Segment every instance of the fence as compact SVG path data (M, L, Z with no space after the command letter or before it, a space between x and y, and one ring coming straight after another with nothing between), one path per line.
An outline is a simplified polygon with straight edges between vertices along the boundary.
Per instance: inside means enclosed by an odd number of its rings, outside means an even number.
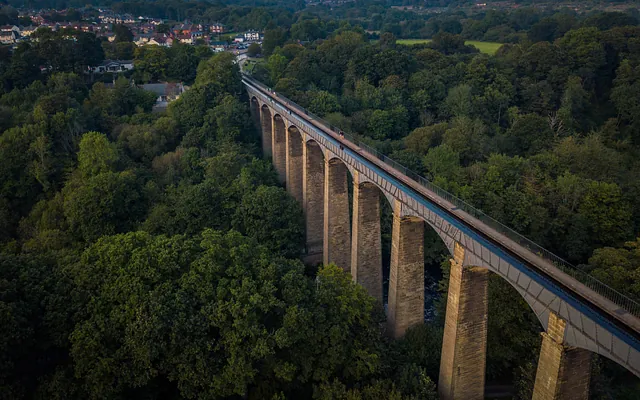
M580 269L513 230L452 194L437 186L425 178L386 156L356 137L343 132L328 122L279 94L276 99L271 95L272 91L264 85L244 73L243 78L269 95L275 101L286 104L289 108L297 110L301 115L305 115L324 125L334 132L343 134L345 139L356 145L366 152L375 157L455 206L523 247L553 264L557 268L599 294L635 316L640 318L640 304L628 296L619 292Z

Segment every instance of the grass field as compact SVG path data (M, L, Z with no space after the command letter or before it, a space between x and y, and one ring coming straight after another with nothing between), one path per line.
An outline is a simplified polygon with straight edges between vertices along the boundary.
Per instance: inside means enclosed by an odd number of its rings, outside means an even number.
M480 52L493 55L503 43L490 42L472 41L471 40L464 43L467 45L471 45L477 48ZM395 41L399 44L410 45L425 43L431 42L431 39L399 39Z

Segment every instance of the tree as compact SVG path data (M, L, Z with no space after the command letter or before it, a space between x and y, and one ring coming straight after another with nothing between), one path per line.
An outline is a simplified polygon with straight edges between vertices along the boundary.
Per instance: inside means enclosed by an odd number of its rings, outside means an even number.
M118 152L115 146L109 141L105 135L97 132L89 132L84 134L80 142L78 156L78 168L86 179L104 172L110 172L114 170L115 165L118 160Z
M68 352L68 336L72 328L70 323L72 315L79 310L78 303L68 295L73 289L70 281L56 264L56 258L50 254L9 254L9 252L0 252L0 280L3 284L3 289L0 293L0 390L2 399L25 398L37 391L42 395L49 398L76 398L82 397L70 374L64 379L63 375L72 371L64 365L69 363ZM62 385L57 392L46 388L57 380Z
M122 24L116 24L113 29L113 30L115 34L115 41L116 43L123 42L132 42L133 40L133 34L130 29L126 26Z
M449 90L447 97L445 101L450 114L456 117L468 117L471 115L472 105L472 89L470 85L462 84Z
M629 222L631 217L629 206L622 197L621 189L617 184L593 181L587 185L585 194L578 209L580 216L588 221L589 227L590 239L595 246L607 246L619 244L630 238L631 232L631 226Z
M637 296L640 294L640 237L633 241L626 242L623 247L618 248L608 247L599 248L594 251L588 262L591 269L590 273L599 280L619 291Z
M245 194L233 218L233 228L255 239L274 251L282 253L286 257L294 258L298 256L304 247L304 223L301 209L298 203L284 190L278 187L260 186L254 191L250 191Z
M169 25L165 23L160 23L162 24L158 24L155 29L155 32L160 33L170 33L171 28L170 25Z
M272 54L277 46L282 46L286 42L287 36L287 31L279 27L265 30L264 39L262 45L264 55L268 57Z
M488 139L486 135L486 128L482 122L478 119L473 120L467 117L458 117L453 120L450 128L445 131L442 137L442 144L446 145L459 154L463 165L468 165L475 161L480 161L487 152L487 147Z
M297 22L291 26L291 38L295 40L306 41L312 41L326 36L326 33L324 29L324 25L320 19L314 18L316 19L304 19Z
M212 180L206 180L197 184L189 184L185 182L175 187L168 187L163 199L151 209L146 220L142 225L143 229L151 233L173 235L181 233L189 235L194 235L206 228L228 230L231 226L231 217L238 202Z
M274 86L279 80L283 75L288 64L287 58L282 55L278 54L272 54L268 59L267 64L267 68L269 72L269 77L270 81Z
M569 31L561 38L557 40L557 44L566 52L569 58L571 67L576 73L576 75L592 82L597 79L597 71L606 64L606 53L602 39L602 33L596 28L583 28Z
M199 240L176 236L170 238L138 232L104 238L88 248L71 271L83 296L92 299L71 335L72 355L77 367L77 374L89 383L88 387L92 395L116 395L134 387L147 387L153 381L174 381L182 396L204 398L239 395L251 398L271 398L282 391L292 398L310 392L312 384L339 379L349 384L371 376L378 370L380 355L375 345L381 334L373 313L373 299L339 268L332 265L321 269L315 282L304 276L304 267L299 261L287 260L275 255L254 240L233 232L225 233L205 229Z
M437 146L440 142L447 128L446 122L425 127L420 127L413 130L408 136L404 138L405 144L408 149L418 153L418 154L425 155L431 147Z
M163 47L156 46L137 47L134 54L136 67L135 71L139 81L152 82L156 82L160 80L165 79L169 62L166 50Z
M247 55L250 57L255 57L262 53L262 49L260 45L259 44L254 42L250 44L247 50Z
M518 154L525 154L532 155L550 147L553 143L554 135L549 126L548 121L544 118L534 114L528 114L517 117L507 132L507 136L512 140L512 148L509 149L510 152Z
M620 117L629 122L631 128L632 140L636 143L640 142L640 117L638 117L640 110L640 101L638 100L640 92L640 64L633 64L628 60L624 60L620 65L616 73L616 77L611 95L611 99L615 105Z
M102 236L129 231L135 227L146 211L145 199L136 175L130 171L118 172L103 172L90 177L78 185L73 182L67 185L63 191L64 197L64 214L75 237L90 243Z
M167 68L167 75L172 78L178 81L190 83L194 81L196 77L196 70L200 61L200 59L195 53L193 46L179 44L171 48L171 59Z
M590 109L589 93L583 88L581 79L572 75L568 80L561 102L561 106L558 112L558 116L561 120L563 124L563 129L567 129L571 132L583 132L588 131L591 125L589 109Z
M450 181L457 181L462 171L460 164L460 158L459 154L446 145L440 145L429 150L423 161L428 172L435 178L440 177Z
M309 110L320 115L323 115L334 112L339 111L340 105L336 96L326 91L318 91L316 92L309 93L311 100Z
M457 53L470 53L477 52L479 51L472 46L467 46L464 44L464 40L460 35L456 35L444 32L440 32L434 36L432 41L429 44L430 47L447 55Z
M620 12L601 12L587 18L583 23L583 26L588 27L595 27L602 31L611 29L615 27L632 26L638 25L638 19L628 14Z
M235 97L230 95L226 95L217 106L208 112L205 118L205 129L211 129L215 130L215 137L217 141L242 142L249 142L255 138L255 130L251 123L250 119L247 118L248 112L247 106Z
M83 254L79 263L70 269L80 293L92 299L71 333L71 351L77 375L87 382L87 389L92 398L108 394L113 396L130 388L141 387L157 376L161 360L167 357L171 350L164 339L171 330L163 321L161 317L180 312L169 303L175 292L176 280L189 266L201 251L197 241L180 236L169 238L152 236L143 232L107 237L90 246ZM142 320L156 321L146 325Z
M235 95L241 92L242 88L242 82L238 65L235 62L234 54L223 52L215 55L199 64L195 84L200 86L211 85L219 92L224 92Z

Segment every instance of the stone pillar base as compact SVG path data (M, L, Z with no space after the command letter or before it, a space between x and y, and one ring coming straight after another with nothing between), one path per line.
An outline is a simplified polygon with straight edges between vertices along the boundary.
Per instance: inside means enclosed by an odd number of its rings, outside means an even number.
M592 354L588 350L570 347L563 345L566 322L553 313L550 313L547 331L542 333L543 338L538 365L532 400L589 400L589 391Z
M484 396L488 310L488 279L489 271L482 268L463 266L464 256L464 249L457 242L454 247L454 257L451 261L451 265L442 350L438 389L440 400L483 400Z
M390 335L395 338L401 337L410 326L424 323L424 222L416 218L401 218L401 204L397 201L394 208L389 289L388 306L388 324Z
M351 239L348 190L348 172L347 168L343 162L337 159L333 159L325 162L324 201L324 238L323 242L324 248L324 264L334 263L346 272L350 273L351 251Z
M382 262L380 216L380 190L374 185L370 183L359 184L358 174L354 175L352 239L351 262L351 271L354 281L363 286L371 296L375 298L381 303L383 298L382 279Z

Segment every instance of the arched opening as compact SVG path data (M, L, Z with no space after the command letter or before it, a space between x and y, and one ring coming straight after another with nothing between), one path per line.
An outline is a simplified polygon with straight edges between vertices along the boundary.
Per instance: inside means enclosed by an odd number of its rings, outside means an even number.
M250 106L250 112L254 123L256 127L260 125L260 108L259 103L256 97L254 95L251 99Z
M286 189L301 205L303 202L303 138L297 127L291 125L287 131L286 150Z
M323 264L334 263L347 272L351 272L351 228L352 184L353 180L347 167L343 161L337 158L331 158L326 164L325 170L324 239Z
M305 213L306 231L306 253L305 262L309 264L317 264L322 262L323 246L324 212L324 192L325 164L324 155L319 145L316 141L310 140L305 143L303 150L303 209Z
M273 162L280 181L285 183L286 179L286 139L285 124L283 119L280 115L276 114L273 120L273 137L272 141L273 151Z
M582 330L587 324L588 317L582 315L570 305L559 304L556 300L544 305L538 292L541 285L526 284L528 278L507 275L501 270L490 274L489 287L489 317L487 347L487 395L498 391L504 392L506 387L511 389L515 398L531 398L536 391L534 398L554 387L560 398L570 397L584 399L589 398L624 398L629 393L636 393L640 387L640 379L627 369L626 360L617 359L608 351L607 342L615 349L615 337L604 341L605 345L596 351L582 339L578 340L578 336L583 334ZM589 341L603 338L598 334ZM593 321L590 326L595 328Z
M531 398L541 346L543 326L533 310L525 300L522 293L514 287L512 283L498 274L490 270L488 278L488 315L486 353L486 376L485 393L490 396L499 393L510 393L517 398Z
M382 304L387 304L388 283L391 252L391 240L392 210L391 205L379 187L372 182L366 181L361 183L355 182L353 187L352 230L352 250L351 271L354 280L365 288L369 294L375 298Z
M422 219L414 217L402 215L401 205L397 201L394 208L392 232L390 270L388 297L387 318L391 336L401 338L410 327L423 324L424 320L424 238L425 224Z
M272 158L272 118L270 109L267 105L263 105L261 109L260 117L261 119L262 147L265 158Z
M354 181L353 200L353 209L351 273L354 280L366 289L370 295L382 302L383 298L382 275L383 264L381 234L381 216L380 191L377 186L369 182L359 183Z

